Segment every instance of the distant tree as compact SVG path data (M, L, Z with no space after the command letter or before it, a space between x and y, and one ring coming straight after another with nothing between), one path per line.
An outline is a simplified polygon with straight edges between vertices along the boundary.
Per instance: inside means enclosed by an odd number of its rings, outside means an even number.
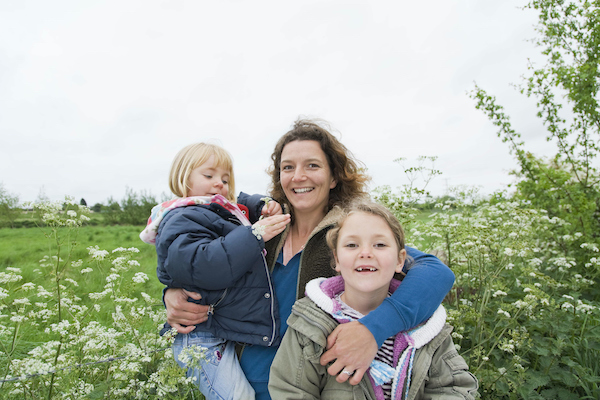
M104 208L103 204L99 203L95 203L91 208L92 211L98 213L102 212L103 206Z
M121 207L117 201L110 197L107 201L107 205L103 207L102 211L105 222L110 225L115 225L119 223L120 214L122 213Z
M143 191L139 194L134 191L130 188L126 188L126 196L120 203L122 212L120 216L119 222L128 225L145 225L150 214L152 207L157 204L155 197L146 191Z
M50 199L47 195L45 191L45 187L43 185L39 190L38 195L35 201L37 203L41 203L45 202L50 201Z
M19 200L18 196L14 195L10 193L4 188L4 184L0 182L0 224L12 227L14 227L14 223L16 219L22 211L19 207L18 209Z

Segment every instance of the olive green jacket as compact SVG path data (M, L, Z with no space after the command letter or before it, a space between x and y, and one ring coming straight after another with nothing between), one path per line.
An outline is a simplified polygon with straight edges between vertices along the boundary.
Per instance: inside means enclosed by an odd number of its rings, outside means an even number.
M321 366L319 360L325 350L328 336L338 324L331 316L317 306L307 297L296 302L288 321L289 326L271 367L269 385L269 391L273 399L282 400L288 399L359 400L377 400L369 379L365 375L359 385L353 386L348 383L339 383L326 370L327 366ZM408 399L474 399L477 394L478 384L477 379L468 371L468 367L463 358L457 353L451 338L452 326L445 325L441 332L422 348L416 350L411 379Z

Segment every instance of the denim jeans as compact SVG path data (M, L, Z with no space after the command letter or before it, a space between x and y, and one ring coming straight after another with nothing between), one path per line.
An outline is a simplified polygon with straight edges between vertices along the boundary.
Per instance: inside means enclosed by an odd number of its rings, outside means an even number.
M176 362L183 368L187 370L187 376L196 378L195 383L207 400L254 400L255 396L254 391L247 380L239 364L235 350L235 343L218 338L207 332L193 332L189 334L178 334L173 344L173 350ZM196 365L187 365L179 360L178 356L184 348L197 345L207 348L204 358Z

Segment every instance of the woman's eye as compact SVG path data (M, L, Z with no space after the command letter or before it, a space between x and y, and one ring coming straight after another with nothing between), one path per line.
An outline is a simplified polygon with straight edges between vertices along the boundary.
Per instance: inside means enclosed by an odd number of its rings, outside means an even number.
M286 166L282 166L281 169L282 170L290 170L294 168L290 165L284 165Z
M310 169L311 168L317 168L321 167L317 164L312 163L308 165Z

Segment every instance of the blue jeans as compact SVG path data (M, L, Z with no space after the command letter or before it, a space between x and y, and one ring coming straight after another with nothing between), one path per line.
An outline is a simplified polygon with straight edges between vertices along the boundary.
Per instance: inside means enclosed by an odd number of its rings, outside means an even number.
M187 369L186 376L196 378L195 383L207 400L254 400L255 396L254 391L247 380L239 364L235 350L235 343L218 338L207 332L193 332L189 334L178 334L173 344L173 350L176 362L183 368ZM179 355L184 348L193 346L201 346L207 349L204 359L195 365L187 365L179 360Z

